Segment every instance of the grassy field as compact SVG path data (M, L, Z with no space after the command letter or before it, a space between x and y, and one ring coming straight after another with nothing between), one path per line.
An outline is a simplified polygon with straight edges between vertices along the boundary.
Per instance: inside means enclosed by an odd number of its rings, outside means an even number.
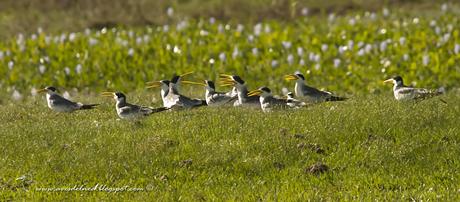
M95 110L66 114L57 114L47 108L43 97L22 102L6 103L0 106L1 135L0 184L2 200L17 199L53 200L74 199L89 200L112 199L143 200L154 197L159 200L297 200L301 199L322 200L444 200L453 201L459 199L459 177L460 161L459 117L460 111L458 94L451 93L442 97L450 103L445 105L436 98L417 103L396 103L389 91L383 95L375 96L358 96L344 102L318 104L301 110L263 113L258 110L247 110L231 108L203 108L187 111L159 113L147 118L140 123L127 122L117 119L113 101L90 96L80 97L81 101L105 103ZM44 191L40 188L52 188L93 187L106 185L105 191ZM149 105L151 97L144 94L130 94L131 101ZM108 188L125 187L143 189L136 191L108 192ZM312 171L311 166L319 163L328 167L323 173Z

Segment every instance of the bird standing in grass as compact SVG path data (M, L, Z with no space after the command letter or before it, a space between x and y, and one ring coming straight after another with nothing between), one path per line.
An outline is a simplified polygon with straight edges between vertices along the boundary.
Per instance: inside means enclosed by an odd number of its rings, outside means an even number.
M222 86L232 86L236 88L238 98L239 99L234 102L234 106L243 106L256 107L260 107L259 96L254 95L250 97L247 95L248 93L247 87L244 80L242 80L239 76L235 75L230 75L222 74L221 77L222 81Z
M330 92L326 91L322 91L318 89L309 86L305 84L305 77L300 73L296 73L294 74L287 75L286 74L285 79L289 81L295 80L296 81L295 86L295 92L296 96L300 99L305 99L305 101L313 103L323 102L330 101L342 101L347 99L347 98L335 96Z
M102 96L109 97L113 97L116 101L116 109L118 116L122 119L126 119L133 120L141 118L152 114L155 113L167 110L169 109L165 107L155 108L154 108L136 105L128 103L124 94L120 92L104 92L103 91Z
M92 109L99 104L83 104L78 102L74 102L67 99L63 97L57 93L57 89L54 87L47 87L39 90L36 92L41 93L45 93L46 91L46 98L48 107L53 110L57 112L72 112L78 110L83 110Z
M393 83L393 91L395 99L399 101L410 100L419 100L433 97L442 94L442 91L438 90L432 90L421 88L417 88L411 87L404 85L403 80L401 76L395 76L395 77L385 80L384 83ZM446 101L440 100L444 102Z

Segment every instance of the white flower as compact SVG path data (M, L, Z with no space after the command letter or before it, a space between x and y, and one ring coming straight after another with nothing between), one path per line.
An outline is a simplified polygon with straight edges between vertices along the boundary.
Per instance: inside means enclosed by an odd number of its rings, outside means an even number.
M435 32L438 36L441 32L441 28L437 26L436 28L435 26Z
M72 33L69 34L69 41L74 41L76 38L76 34L72 32Z
M362 48L358 50L357 55L359 56L363 56L365 54L365 50Z
M328 49L328 45L326 44L322 44L321 46L321 50L324 52L326 52Z
M165 33L169 32L169 25L163 25L163 32Z
M35 96L39 93L37 93L37 89L34 87L32 87L31 90L31 96Z
M309 11L309 9L305 7L303 9L302 7L301 14L301 15L306 16L308 15Z
M407 53L403 55L403 59L404 61L408 61L410 57L409 56Z
M174 14L174 9L172 7L168 7L166 12L169 17L172 17Z
M333 63L334 61L334 67L336 67L336 68L340 66L341 62L341 60L337 58L335 59L334 59Z
M335 15L336 14L333 13L329 14L328 19L330 22L334 21L335 17Z
M92 46L96 45L98 42L98 40L93 38L89 38L89 45Z
M15 90L14 90L12 94L12 99L16 101L21 100L23 97L19 91Z
M134 32L133 30L129 30L128 32L128 36L129 38L133 38L135 33Z
M294 60L294 56L291 54L289 54L287 58L288 64L291 65L293 64Z
M432 27L436 26L437 23L436 20L431 20L430 23L431 28Z
M356 20L354 18L350 18L352 19L349 19L348 23L350 24L348 25L354 26L356 24Z
M205 30L200 30L200 36L205 36L209 35L209 32Z
M219 55L219 59L224 62L226 59L226 54L223 52L222 51Z
M221 24L219 24L218 27L218 33L223 33L224 31L224 26Z
M80 74L82 70L82 65L81 64L77 64L75 68L75 72L78 74Z
M315 68L314 66L315 70L319 70L321 67L319 63L315 64Z
M279 64L277 60L272 60L271 63L272 68L278 67Z
M285 49L290 49L292 45L292 43L288 41L283 41L282 44Z
M70 68L69 67L65 67L64 70L65 74L68 75L70 74Z
M298 56L302 56L304 52L303 48L301 47L297 47L297 54Z
M390 13L388 9L386 8L384 8L383 11L383 16L387 17L387 15L388 17Z
M237 30L236 28L237 32L241 33L242 31L243 33L244 28L245 27L241 24L238 24L237 26Z
M299 64L301 66L305 66L305 62L304 59L300 59Z
M253 29L254 34L255 36L259 36L262 30L262 25L263 24L259 23L255 25Z
M212 58L210 58L209 61L210 64L214 64L215 62L216 61Z
M380 43L380 51L383 52L387 49L387 43L388 42L384 41Z
M178 46L174 46L173 51L173 52L177 54L181 54L181 51L179 47Z
M338 48L339 54L342 54L348 50L348 47L346 46L339 46L339 50Z
M184 29L188 26L188 24L186 20L183 20L179 22L176 27L177 30L180 31Z
M254 47L254 49L253 47L251 51L254 56L257 56L258 54L258 48Z
M136 37L136 44L138 45L142 44L143 40L143 38L141 37Z
M399 42L402 47L405 43L406 41L406 38L404 37L400 37Z
M369 17L370 17L371 20L375 20L377 16L376 13L372 12Z
M30 40L36 40L37 39L37 35L36 34L32 34L30 38L32 39Z
M365 49L365 51L368 55L370 53L372 49L372 45L370 44L366 44Z
M248 40L249 42L253 42L254 40L254 36L252 35L248 35Z
M2 60L4 56L4 52L0 51L0 60Z
M424 60L422 62L424 66L426 66L430 63L430 59L429 55L425 55L427 54L424 55L422 60Z
M13 61L9 61L8 64L9 71L10 70L12 70L14 66L14 62Z
M348 49L351 50L353 49L354 45L354 41L353 40L349 40L348 43Z
M216 20L214 17L211 17L209 20L209 22L210 24L214 24Z
M265 33L270 33L271 31L271 29L269 25L267 23L265 26L264 32L265 30Z
M239 56L240 52L239 54L239 50L238 47L235 47L232 53L232 58L234 59Z
M85 36L86 34L87 36L91 34L91 30L88 28L86 28L84 32L85 32Z
M43 65L39 65L39 71L42 75L46 70L46 67Z
M441 10L444 12L447 11L448 7L447 3L443 3L441 6Z
M132 56L131 57L133 56L135 52L133 48L129 48L128 51L128 56Z
M455 54L459 54L460 52L460 44L455 44L454 48L454 52Z

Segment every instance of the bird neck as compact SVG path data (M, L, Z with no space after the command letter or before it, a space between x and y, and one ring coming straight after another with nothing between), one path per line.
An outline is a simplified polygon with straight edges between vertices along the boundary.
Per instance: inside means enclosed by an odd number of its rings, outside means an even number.
M237 93L239 102L242 103L246 100L248 96L247 97L248 92L247 87L243 85L239 86L237 86Z
M302 87L305 85L303 81L299 80L297 82L296 80L295 87L295 92L296 96L304 96L303 93Z
M126 106L126 100L124 99L118 99L116 103L116 107L117 109L122 107Z

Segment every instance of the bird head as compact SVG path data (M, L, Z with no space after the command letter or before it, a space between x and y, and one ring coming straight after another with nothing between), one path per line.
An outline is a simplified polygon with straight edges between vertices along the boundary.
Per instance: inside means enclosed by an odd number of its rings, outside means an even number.
M256 90L251 91L246 95L251 96L259 96L264 97L271 96L271 90L267 87L262 87Z
M403 85L403 81L402 77L398 75L399 76L396 76L392 78L385 80L384 83L392 83L397 86L401 86Z
M147 82L147 87L145 88L155 88L160 87L162 90L167 91L169 88L169 86L171 82L168 80L161 80L159 81L155 81Z
M304 75L298 72L294 74L286 75L284 76L285 80L290 81L294 80L297 81L303 81L301 82L305 81L305 79Z
M39 93L46 93L44 92L49 93L57 93L57 89L55 87L49 86L47 87L46 87L37 91Z
M245 81L241 79L242 78L236 75L233 75L221 74L221 86L233 86L238 87L243 86L245 85Z
M101 95L105 97L114 97L112 98L118 102L125 101L126 101L126 97L123 93L119 92L103 92Z

